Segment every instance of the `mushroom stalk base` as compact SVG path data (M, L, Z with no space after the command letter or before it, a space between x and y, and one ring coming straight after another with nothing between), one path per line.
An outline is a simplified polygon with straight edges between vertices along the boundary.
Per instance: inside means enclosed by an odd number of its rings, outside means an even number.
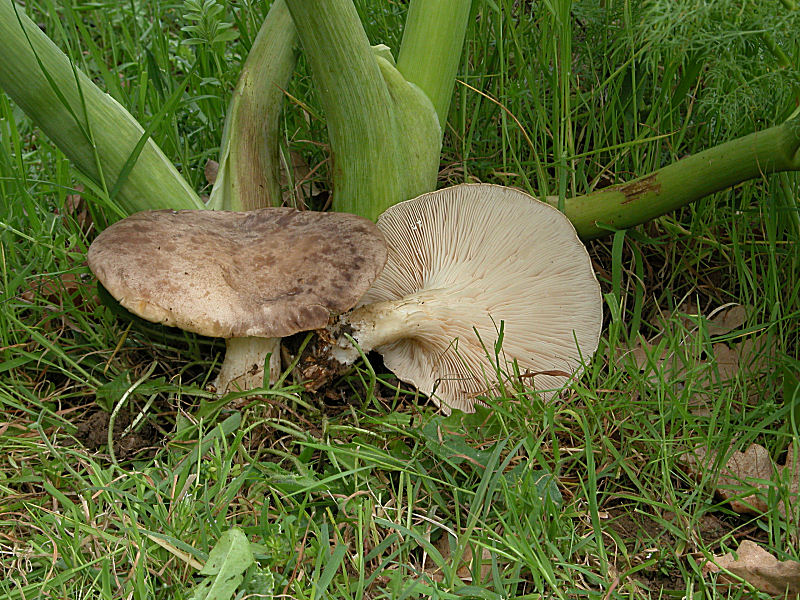
M226 354L219 373L213 384L218 394L222 395L237 391L244 391L264 387L264 365L269 354L269 382L272 383L279 378L281 370L280 345L281 338L242 337L226 339Z
M359 349L364 353L419 333L429 315L429 308L424 298L416 296L411 296L398 300L372 303L340 315L337 320L326 329L319 331L315 341L305 350L297 365L296 376L303 380L307 390L315 390L325 385L334 378L339 376L360 357Z
M339 362L346 365L352 364L360 355L358 350L344 334L347 333L357 344L364 353L403 338L412 337L422 326L426 313L422 299L413 296L394 301L387 301L365 305L341 316L337 327L340 331L334 333L336 340L331 349L331 356Z

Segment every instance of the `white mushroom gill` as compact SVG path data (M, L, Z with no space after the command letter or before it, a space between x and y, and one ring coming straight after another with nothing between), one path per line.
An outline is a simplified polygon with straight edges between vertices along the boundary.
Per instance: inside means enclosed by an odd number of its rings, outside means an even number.
M382 353L386 365L401 379L415 385L444 408L471 409L476 396L493 391L499 379L511 374L514 361L522 373L536 374L531 381L540 390L557 390L596 351L603 317L600 290L587 252L568 220L559 211L517 190L491 185L463 185L427 194L388 209L377 222L386 239L389 253L386 267L362 300L362 307L342 316L342 330L349 331L364 352L374 348ZM351 362L358 354L343 338L333 353L340 361ZM502 321L504 334L501 354L495 359L493 350Z

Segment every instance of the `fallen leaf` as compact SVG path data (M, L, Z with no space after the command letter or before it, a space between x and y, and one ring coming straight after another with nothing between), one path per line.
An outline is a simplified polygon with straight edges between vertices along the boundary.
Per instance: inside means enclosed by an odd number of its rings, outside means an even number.
M772 508L768 502L770 488L776 488L778 481L787 486L789 499L795 505L800 497L800 470L794 464L791 448L785 465L781 466L775 464L766 448L753 443L744 452L734 451L728 459L715 483L715 490L718 496L729 502L731 509L740 514L762 514L770 512ZM691 475L700 480L714 468L719 456L716 451L700 446L681 457ZM777 509L783 516L786 512L783 499L777 504ZM752 489L753 493L743 497L741 496Z
M86 282L78 275L69 272L58 275L43 275L29 282L26 288L16 295L19 299L31 305L43 307L42 320L37 323L48 330L65 327L77 331L82 331L74 321L68 316L73 308L85 313L94 311L99 304L99 300L93 290L86 287L93 284Z
M93 312L99 304L99 299L91 288L95 285L90 278L85 279L74 273L68 272L58 275L42 275L30 281L25 289L18 294L18 298L28 303L33 304L39 298L45 301L51 309L62 311L66 308L73 307L84 312Z
M208 184L213 186L216 182L219 170L219 164L217 161L209 159L206 163L204 169L204 173L206 180Z
M459 578L465 582L472 582L477 579L473 573L473 554L471 545L468 544L462 553L456 573ZM456 549L457 540L447 532L444 532L434 545L440 553L445 561L452 561L452 551ZM490 576L492 567L492 553L487 549L483 547L481 551L480 572L480 580L485 581ZM429 576L435 581L442 581L444 576L440 569L437 567L428 572Z
M745 323L747 316L747 309L742 305L737 304L727 308L722 307L711 313L708 319L707 330L709 335L716 336L727 334L739 328Z
M770 342L770 338L766 335L757 335L747 337L733 347L737 354L738 360L740 365L744 365L745 372L751 374L765 371L771 368L775 364L776 351L775 347Z
M732 553L714 557L714 562L708 562L704 564L704 572L709 573L720 573L719 580L735 584L741 579L745 581L760 591L778 597L786 597L791 598L800 596L800 562L790 560L780 561L774 556L753 542L745 540L741 543L736 553Z
M58 276L41 276L29 282L27 288L19 294L19 297L27 302L32 302L38 296L44 299L49 303L59 307L63 308L63 301L65 296L72 298L79 289L83 285L79 277L73 273L65 273Z
M86 201L82 195L84 188L81 184L77 184L74 188L76 193L67 195L61 213L64 216L69 216L76 222L83 233L88 233L93 226L93 221ZM59 210L55 209L54 213L59 214Z
M687 385L691 385L691 403L694 414L706 412L719 387L741 376L752 378L769 371L774 365L775 350L766 334L753 334L726 343L720 342L710 343L706 335L701 334L701 329L714 337L739 329L746 321L747 309L740 305L726 305L712 312L708 318L698 314L697 309L685 304L671 318L668 332L664 330L649 339L640 338L632 347L621 351L621 360L635 368L653 385L670 386L677 392L681 392ZM750 401L759 399L757 386L751 386Z

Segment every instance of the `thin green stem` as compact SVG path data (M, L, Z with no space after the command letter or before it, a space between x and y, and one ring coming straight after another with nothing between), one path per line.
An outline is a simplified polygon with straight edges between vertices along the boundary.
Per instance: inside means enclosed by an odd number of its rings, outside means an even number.
M781 125L728 142L686 158L625 184L613 186L587 195L567 199L564 212L573 223L583 239L599 237L609 233L609 229L623 229L644 223L710 194L770 173L800 170L800 117L796 116Z
M295 67L296 59L294 48L297 42L297 33L284 0L275 0L255 40L246 60L228 109L221 150L219 172L209 200L209 208L231 210L248 210L281 204L281 195L279 173L279 150L280 118L284 93Z
M72 64L66 55L10 0L0 0L0 71L0 85L70 160L102 189L116 189L117 195L111 199L121 213L160 208L203 208L202 202L155 143L149 138L139 147L144 131L138 122L114 99L103 92Z
M444 128L447 118L457 71L460 64L463 46L471 8L472 0L412 0L409 7L397 62L397 68L406 80L419 86L432 102L439 118L440 127Z
M786 53L778 44L771 32L767 31L761 32L761 37L767 47L776 59L780 67L785 68L792 68L792 61Z

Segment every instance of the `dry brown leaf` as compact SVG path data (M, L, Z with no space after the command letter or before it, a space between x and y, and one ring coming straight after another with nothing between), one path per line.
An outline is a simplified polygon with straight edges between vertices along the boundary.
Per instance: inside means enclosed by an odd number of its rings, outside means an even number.
M712 345L712 349L720 381L729 381L735 378L738 373L742 370L742 366L747 364L748 355L742 353L741 344L733 348L723 343L717 343Z
M762 372L768 369L774 364L776 355L776 349L771 342L769 337L765 335L756 335L747 337L734 346L740 365L744 365L744 367L748 373L753 373Z
M622 359L639 370L652 385L670 385L678 392L691 385L691 402L693 413L698 414L709 411L708 407L720 386L734 380L740 375L752 377L769 371L774 363L775 350L767 334L749 335L740 341L708 343L708 337L699 333L697 309L684 303L674 316L680 324L668 336L672 343L667 343L663 332L648 340L642 338L630 348L622 352ZM711 335L720 335L734 331L743 325L746 319L747 309L740 305L725 305L706 318L704 329ZM759 389L751 385L750 401L758 400ZM680 336L676 345L673 337Z
M716 493L724 500L729 501L730 508L740 514L764 514L773 509L768 503L769 489L776 487L774 482L777 478L788 483L790 502L795 505L800 495L800 470L794 465L791 449L785 466L776 465L765 448L757 444L752 444L743 452L736 451L731 454L722 470L716 483ZM698 479L713 469L718 457L718 452L701 446L682 457L689 472ZM781 514L785 514L785 507L782 500L776 507ZM741 498L742 493L754 487L755 493Z
M738 354L726 345L719 343L712 346L712 356L705 355L699 348L689 345L686 341L677 348L667 346L640 339L639 343L624 354L623 358L638 369L652 385L671 385L679 392L685 385L687 380L691 380L693 386L699 390L709 390L717 384L730 380L739 372ZM696 393L698 403L702 398Z
M84 188L81 184L77 184L74 188L77 193L66 195L63 210L60 212L65 216L69 216L76 222L83 233L88 233L91 229L93 225L93 221L88 209L88 205L82 194ZM54 212L59 215L57 208Z
M36 304L38 299L44 300L45 312L38 324L48 330L60 327L66 327L75 331L83 331L68 317L70 305L83 312L93 312L100 303L92 289L87 289L92 283L84 282L79 275L72 273L64 273L60 275L53 275L41 276L29 282L27 288L20 292L17 297L30 304Z
M26 302L32 302L37 295L56 307L63 308L65 296L74 300L77 292L86 285L77 274L67 272L57 276L41 276L29 282L27 288L19 294L19 297ZM83 307L82 304L77 307Z
M461 557L457 571L457 575L462 581L469 582L474 581L472 569L473 563L473 554L471 546L467 545ZM446 561L450 561L452 556L451 551L451 547L455 547L455 539L451 540L449 535L446 531L434 545ZM491 563L492 557L490 551L483 547L481 552L480 579L484 582L491 573ZM434 567L428 573L431 578L435 581L442 581L443 575L440 569Z
M714 380L722 382L734 379L740 372L757 373L767 369L774 352L768 352L767 338L754 336L732 346L719 342L711 345L711 355L703 358L696 357L695 347L690 348L686 342L677 350L665 347L659 349L658 345L643 339L623 355L642 372L650 374L649 379L654 383L661 380L668 382L681 382L691 370L696 375L697 366L707 365L711 371L703 378L692 378L697 383L712 384Z
M790 505L796 510L800 503L800 442L796 441L790 448L785 465L779 468L782 482L788 484Z
M707 326L708 335L716 336L723 335L739 328L745 323L747 315L747 311L745 307L737 304L726 308L719 309L710 315Z
M680 305L674 312L672 316L678 320L686 330L692 333L697 333L702 321L702 328L712 336L717 336L729 333L741 327L747 321L748 308L743 305L732 303L722 305L704 315L695 302L690 300Z
M204 174L207 181L209 185L214 185L217 179L219 170L219 162L209 159L206 163L204 169Z
M770 510L762 493L756 493L740 499L743 489L753 487L764 491L768 485L757 480L770 481L775 471L775 466L767 450L759 445L753 444L743 452L735 451L729 458L716 483L716 493L722 498L730 502L731 509L740 514L762 514ZM712 469L717 459L717 452L703 447L697 447L694 452L685 457L688 468L698 478Z
M755 588L772 596L794 598L800 596L800 562L790 560L780 561L774 556L753 542L749 541L743 541L736 552L714 558L716 562L707 562L704 566L705 573L720 573L719 579L732 583L738 583L738 578L743 579ZM731 577L729 573L736 577Z

